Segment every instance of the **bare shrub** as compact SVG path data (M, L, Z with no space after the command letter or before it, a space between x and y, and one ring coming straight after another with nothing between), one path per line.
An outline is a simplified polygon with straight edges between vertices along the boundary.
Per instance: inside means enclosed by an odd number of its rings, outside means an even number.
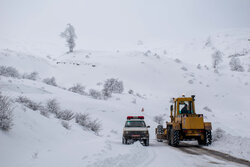
M201 69L201 65L199 63L197 66L197 69Z
M45 109L46 109L46 111L50 112L48 113L57 114L59 111L60 113L60 106L56 99L51 99L47 101Z
M176 63L181 63L181 60L177 58L174 60Z
M62 110L64 111L60 111L56 113L56 118L68 121L73 119L74 117L74 113L72 111L68 110Z
M233 59L232 57L229 63L230 67L231 70L234 71L243 72L244 70L243 66L242 66L239 58L237 58L233 57Z
M99 91L92 89L89 90L89 95L95 99L102 99L102 93Z
M56 86L57 86L57 84L55 78L56 77L50 77L52 78L47 78L43 79L43 82L49 85Z
M134 94L134 92L131 88L128 92L130 94Z
M225 131L220 128L217 128L213 133L213 141L218 141L222 139L225 135Z
M153 120L157 123L161 125L162 125L164 120L162 115L157 115L159 116L154 116Z
M77 113L75 116L75 122L82 126L86 127L88 124L90 120L89 114L87 113Z
M23 96L19 96L16 100L16 102L23 104L23 105L32 110L37 111L35 110L40 110L42 107L41 103L37 103L33 101L28 98Z
M188 69L187 68L183 66L183 67L180 68L184 71L188 71Z
M102 90L104 97L111 97L111 94L114 93L122 93L124 90L123 83L122 81L118 81L118 79L110 78L111 79L107 79L104 84L103 90Z
M219 50L215 51L212 55L212 65L214 69L218 69L219 64L223 61L222 58L223 53L220 51Z
M49 112L43 107L42 106L39 110L41 115L45 116L45 117L49 118Z
M62 121L61 124L65 129L70 130L71 127L67 121Z
M0 75L7 77L20 78L20 75L18 71L13 67L7 66L9 67L4 66L0 66Z
M209 112L212 112L212 108L211 110L208 106L206 106L202 109Z
M29 74L24 73L26 74L23 74L22 78L32 80L37 80L38 78L38 72L33 72Z
M83 95L86 94L84 90L85 90L85 87L78 83L79 84L77 84L73 86L68 89L69 91Z
M88 128L98 134L100 132L101 128L101 124L99 120L97 119L93 120L95 121L91 121L87 124L87 128Z
M13 105L9 97L1 95L1 91L0 93L0 129L4 130L5 131L6 131L10 130L13 125L13 113L12 115L13 111Z

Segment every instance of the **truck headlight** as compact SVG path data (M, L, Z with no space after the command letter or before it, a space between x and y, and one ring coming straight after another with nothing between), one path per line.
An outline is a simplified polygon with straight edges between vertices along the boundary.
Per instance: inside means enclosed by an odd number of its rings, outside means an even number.
M129 134L129 131L125 131L125 134Z

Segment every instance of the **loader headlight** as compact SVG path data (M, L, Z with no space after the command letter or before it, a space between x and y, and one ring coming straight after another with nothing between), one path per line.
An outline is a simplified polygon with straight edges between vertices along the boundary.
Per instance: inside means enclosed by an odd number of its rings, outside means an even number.
M148 131L144 131L144 134L148 134Z
M129 131L126 131L123 133L128 134L129 134Z

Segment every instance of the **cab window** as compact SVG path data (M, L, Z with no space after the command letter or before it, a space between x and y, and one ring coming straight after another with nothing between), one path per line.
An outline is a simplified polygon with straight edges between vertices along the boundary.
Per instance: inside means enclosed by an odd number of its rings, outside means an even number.
M125 127L146 127L145 122L143 121L127 121L125 125Z
M180 101L179 104L179 113L182 114L193 114L193 112L192 101Z

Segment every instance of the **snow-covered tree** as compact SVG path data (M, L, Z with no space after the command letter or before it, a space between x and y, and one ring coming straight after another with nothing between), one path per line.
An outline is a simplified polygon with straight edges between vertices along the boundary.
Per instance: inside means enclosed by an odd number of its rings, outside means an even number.
M6 96L1 95L1 91L0 93L0 129L5 130L3 131L7 131L10 130L13 125L13 115L12 113L14 108L10 98Z
M229 63L231 70L234 71L243 72L244 70L243 66L242 66L239 58L237 58L233 57L233 59L232 57Z
M60 34L61 37L66 39L67 45L69 49L69 52L73 52L73 50L76 44L75 43L75 39L77 38L74 27L70 24L67 24L67 26L65 30L65 31Z
M221 51L217 50L216 52L212 54L212 65L215 70L217 70L218 69L218 65L223 61L222 58L223 53Z

